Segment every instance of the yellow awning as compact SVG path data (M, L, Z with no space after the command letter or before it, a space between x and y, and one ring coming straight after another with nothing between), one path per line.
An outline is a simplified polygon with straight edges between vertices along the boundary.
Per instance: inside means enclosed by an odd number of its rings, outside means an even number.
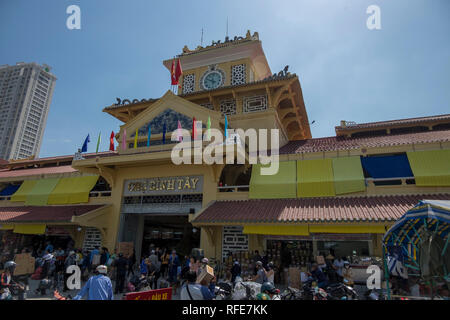
M53 190L57 184L60 179L58 178L53 178L49 179L44 179L38 180L31 191L27 194L25 204L28 205L33 205L42 206L47 205L47 201L50 194Z
M336 194L344 194L365 191L366 188L364 176L360 158L359 156L350 157L332 158L332 163L334 178L334 182L335 190Z
M307 225L290 225L286 226L280 225L245 225L243 231L244 234L251 234L274 235L281 235L302 236L308 236L309 234Z
M92 189L95 185L99 177L98 174L94 176L86 176L78 177L62 178L58 183L53 191L48 198L48 204L66 204L87 203L89 200L89 194Z
M335 196L334 179L333 175L332 160L330 159L319 159L315 160L301 160L297 161L297 197L320 197Z
M14 225L13 225L4 224L0 225L0 230L10 230L14 229Z
M249 199L265 199L288 198L296 198L296 166L295 161L288 161L286 162L279 162L279 169L277 174L273 175L261 175L260 170L262 164L254 164L252 167L252 172L250 181L249 194Z
M26 197L36 184L37 180L25 180L21 185L17 191L12 195L10 201L17 202L24 202L26 201Z
M417 186L450 186L450 149L444 150L437 150L425 151L407 152L408 159L415 178L415 182Z
M334 233L347 234L370 233L379 233L384 234L386 231L385 226L381 225L375 225L371 226L369 225L363 226L365 225L333 225L327 224L329 225L309 225L309 233Z
M97 182L99 177L100 176L97 175L93 176L87 176L79 177L77 181L74 189L71 193L69 199L69 203L85 203L89 201L89 194Z
M16 224L13 231L14 233L27 234L44 234L46 229L46 225L44 224Z

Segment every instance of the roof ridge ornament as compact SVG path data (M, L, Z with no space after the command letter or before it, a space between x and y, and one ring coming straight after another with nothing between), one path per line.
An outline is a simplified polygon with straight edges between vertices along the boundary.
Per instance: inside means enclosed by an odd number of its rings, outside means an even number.
M145 98L140 100L138 99L134 99L131 101L128 99L121 100L120 98L116 97L116 99L117 103L113 104L116 106L123 105L135 104L141 102L153 101L155 99L145 99Z
M249 29L248 29L245 37L239 36L235 36L234 38L230 39L230 37L226 36L224 42L220 40L216 41L213 40L210 46L208 46L204 47L200 45L195 48L197 49L191 50L190 50L186 44L183 48L181 55L183 55L197 52L206 49L210 49L216 47L220 47L225 44L232 43L237 43L245 41L254 41L259 40L259 36L258 32L254 32L252 36Z
M288 73L289 65L286 65L283 70L279 71L278 73L274 73L274 74L263 79L264 80L273 80L283 78L291 75L291 73L289 71Z

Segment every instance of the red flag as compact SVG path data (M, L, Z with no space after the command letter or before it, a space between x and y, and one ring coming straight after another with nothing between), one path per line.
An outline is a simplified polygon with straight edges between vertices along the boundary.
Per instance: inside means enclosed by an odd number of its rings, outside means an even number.
M171 67L171 84L174 85L178 84L178 80L175 76L176 72L175 69L175 59L173 59Z
M193 120L192 135L192 139L195 140L196 136L196 127L195 129L196 125L196 120L194 116Z
M180 59L178 59L177 64L175 71L175 77L176 83L174 84L178 84L179 80L179 79L181 76L183 72L182 73L182 69Z
M109 150L112 151L116 150L115 149L114 142L114 136L115 136L113 131L111 132L110 141L110 146Z

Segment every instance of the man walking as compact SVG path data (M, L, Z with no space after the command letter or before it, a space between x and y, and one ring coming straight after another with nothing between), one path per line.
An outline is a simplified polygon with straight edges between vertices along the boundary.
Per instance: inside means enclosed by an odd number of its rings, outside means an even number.
M87 295L89 300L113 300L113 294L111 280L106 276L107 272L107 267L104 265L100 265L96 268L95 275L91 277L80 291L78 295L75 296L73 300L79 300Z
M123 256L123 253L119 253L118 259L114 262L114 264L116 271L116 279L115 290L115 294L122 293L124 289L124 284L126 276L128 264L128 260Z

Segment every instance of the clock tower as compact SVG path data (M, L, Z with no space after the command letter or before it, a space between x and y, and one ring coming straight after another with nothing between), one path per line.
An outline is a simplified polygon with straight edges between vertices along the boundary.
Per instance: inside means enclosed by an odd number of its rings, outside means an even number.
M202 91L214 90L222 87L242 85L263 79L271 75L270 68L268 64L257 31L252 35L248 30L245 37L235 37L231 39L227 37L224 42L220 41L213 41L211 45L205 47L199 46L194 50L190 50L186 45L183 49L181 54L176 57L180 59L183 70L183 75L180 79L180 83L181 89L178 93L182 95ZM166 67L170 70L172 59L168 59L163 62Z

